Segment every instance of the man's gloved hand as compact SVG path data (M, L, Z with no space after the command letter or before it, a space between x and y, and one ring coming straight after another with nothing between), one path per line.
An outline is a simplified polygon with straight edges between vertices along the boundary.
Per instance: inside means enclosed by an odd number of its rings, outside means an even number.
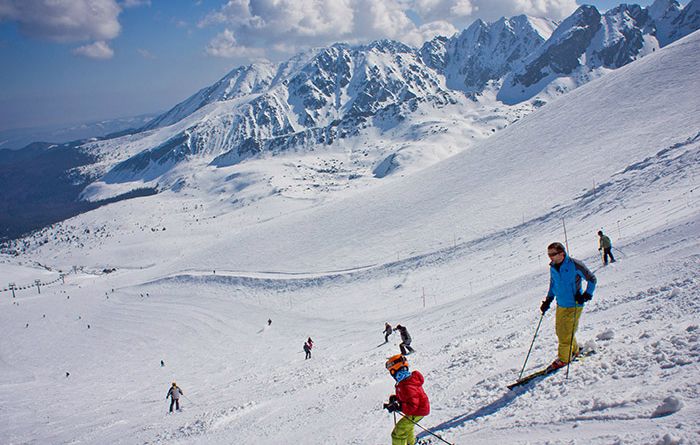
M402 410L400 404L398 400L394 400L384 404L384 409L388 410L390 413Z
M586 292L582 294L578 293L575 297L576 303L582 305L592 299L592 295Z
M602 251L602 247L597 250Z
M546 297L542 302L540 309L543 315L548 311L550 307L553 300L554 299L550 298Z

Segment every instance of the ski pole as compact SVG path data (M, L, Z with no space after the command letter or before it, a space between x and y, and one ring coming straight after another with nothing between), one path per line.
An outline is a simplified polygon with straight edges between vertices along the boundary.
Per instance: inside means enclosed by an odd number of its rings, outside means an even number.
M619 252L625 257L626 257L626 255L623 251L616 247L611 248L614 249Z
M188 397L183 394L181 395L193 405L198 406L193 402L188 398Z
M568 379L570 363L571 363L572 359L573 344L576 325L577 317L578 307L575 306L574 309L573 321L572 326L572 330L570 342L570 347L567 365L567 367L565 379L569 380Z
M532 341L526 357L525 362L521 370L518 380L522 378L523 373L527 363L532 349L543 319L544 315L544 313L542 313L538 324Z
M407 416L400 412L398 413L402 414L400 415L412 423L419 427L425 431L441 440L449 445L455 445L451 443L442 438L441 436L422 426Z

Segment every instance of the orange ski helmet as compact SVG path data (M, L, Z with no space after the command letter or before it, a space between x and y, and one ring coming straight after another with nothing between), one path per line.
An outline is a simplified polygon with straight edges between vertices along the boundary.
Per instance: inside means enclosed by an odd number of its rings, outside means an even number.
M393 377L399 370L404 368L408 369L408 362L403 354L398 354L391 357L387 360L385 365L387 369Z

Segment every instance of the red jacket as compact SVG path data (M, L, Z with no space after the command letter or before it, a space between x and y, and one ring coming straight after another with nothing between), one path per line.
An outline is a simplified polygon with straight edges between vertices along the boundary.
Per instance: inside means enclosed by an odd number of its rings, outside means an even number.
M422 387L425 379L419 371L413 371L410 376L395 385L396 391L396 396L401 405L402 412L407 415L420 416L427 416L430 412L430 406L428 397Z

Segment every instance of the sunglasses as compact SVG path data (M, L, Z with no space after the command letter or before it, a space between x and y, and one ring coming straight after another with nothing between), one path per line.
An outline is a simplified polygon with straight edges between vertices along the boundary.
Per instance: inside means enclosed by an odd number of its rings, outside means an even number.
M560 251L558 252L553 252L555 253L549 252L548 251L548 255L551 259L552 258L562 253L564 253Z

